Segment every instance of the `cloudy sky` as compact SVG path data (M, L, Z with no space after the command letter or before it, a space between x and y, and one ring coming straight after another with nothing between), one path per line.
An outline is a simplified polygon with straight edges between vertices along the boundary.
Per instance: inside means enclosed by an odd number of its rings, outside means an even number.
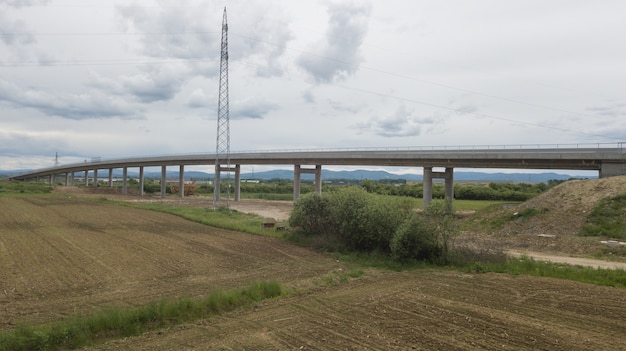
M56 152L61 163L81 162L86 159L167 154L215 152L221 27L224 6L228 17L231 151L338 148L482 145L617 143L626 139L626 1L529 0L423 1L389 0L353 1L319 0L300 1L278 0L249 1L173 0L98 1L94 0L0 0L0 169L22 169L54 166Z

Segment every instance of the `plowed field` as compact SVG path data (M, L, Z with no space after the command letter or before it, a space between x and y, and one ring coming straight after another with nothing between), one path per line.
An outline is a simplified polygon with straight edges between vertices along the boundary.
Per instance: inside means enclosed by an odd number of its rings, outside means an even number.
M143 304L163 297L202 296L217 288L225 289L245 286L258 280L274 280L288 284L296 284L327 273L341 267L337 262L324 255L271 238L217 229L185 220L176 216L85 200L58 197L0 197L0 329L10 329L20 323L46 322L111 305L119 306Z
M297 295L274 301L267 301L250 308L181 326L97 345L90 350L387 350L391 349L426 350L620 350L626 342L626 290L589 285L562 280L498 274L461 274L457 272L420 270L408 272L368 270L363 277L323 288L312 283L331 272L347 268L330 257L274 239L211 228L170 215L111 205L106 203L66 196L0 197L0 329L10 330L20 323L48 322L110 306L137 305L167 297L203 295L215 288L241 287L258 280L276 280L301 292Z

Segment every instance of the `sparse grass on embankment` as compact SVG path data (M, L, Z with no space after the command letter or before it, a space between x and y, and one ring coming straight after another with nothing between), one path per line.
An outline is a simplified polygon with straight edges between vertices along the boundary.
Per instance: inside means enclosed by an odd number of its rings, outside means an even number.
M466 272L483 273L489 272L500 273L505 273L515 275L527 275L571 280L584 283L622 288L626 288L626 271L622 269L607 269L588 267L551 262L537 261L529 257L522 257L518 258L508 258L503 262L469 262L463 265L457 265L452 267Z
M282 233L272 229L262 229L263 218L256 215L248 214L225 208L219 208L215 209L211 208L185 207L162 204L139 204L123 202L114 202L117 204L139 208L173 214L192 221L215 227L225 229L260 235L264 235L278 237L283 237Z
M49 185L44 183L2 180L0 182L0 196L10 194L10 195L19 194L47 194L51 192L53 188Z
M601 236L621 240L626 239L626 194L621 194L616 196L605 198L598 203L589 214L584 225L579 233L584 236Z
M119 308L109 308L91 315L79 317L63 322L37 326L22 326L13 331L0 333L0 351L41 350L75 349L110 339L138 335L144 332L193 321L233 310L259 302L265 299L278 297L286 293L281 284L274 282L259 282L248 287L231 291L216 291L202 299L187 299L183 298L171 301L163 300L141 307L127 309Z
M440 265L418 262L402 264L381 253L338 253L337 258L342 261L354 263L360 266L398 271L409 269L431 268L442 269L456 269L462 271L480 273L488 272L538 276L565 279L591 284L626 288L626 270L603 269L537 261L527 257L517 258L508 258L502 252L486 254L482 252L473 253L463 252L454 252L450 254L457 254L451 261ZM205 209L156 204L134 204L131 206L175 214L191 220L212 226L255 234L285 237L280 231L261 229L262 218L257 216L224 209ZM489 206L494 201L484 201L482 205ZM468 204L460 204L464 209Z

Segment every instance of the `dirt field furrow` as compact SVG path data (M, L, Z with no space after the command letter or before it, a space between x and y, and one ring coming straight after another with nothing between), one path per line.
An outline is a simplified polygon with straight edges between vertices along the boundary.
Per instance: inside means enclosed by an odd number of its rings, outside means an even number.
M598 320L596 311L603 307L602 296L612 295L622 299L626 297L626 291L583 284L566 282L588 299L586 305L577 306L575 311L565 311L548 299L534 301L535 309L523 309L518 307L529 303L505 290L478 289L483 281L487 285L516 286L521 296L530 295L539 290L557 293L564 288L561 280L539 279L492 274L473 275L470 279L451 272L423 271L397 273L371 271L362 278L306 294L274 302L266 302L252 309L209 319L198 323L148 334L122 341L114 341L88 350L163 350L174 349L182 339L193 349L316 350L394 350L463 350L476 349L499 350L619 350L626 340L626 327L623 323L626 312L623 308L619 316ZM470 300L458 302L461 295L473 296ZM474 279L476 284L469 285L462 282ZM575 313L577 318L568 318L570 313Z
M288 282L310 279L342 266L324 255L290 245L275 239L215 229L174 216L66 197L17 197L8 202L5 197L1 203L0 244L5 248L1 258L4 268L0 274L0 329L11 328L20 323L51 321L113 305L136 305L158 300L162 297L202 296L217 288L235 288L260 280L278 280ZM281 252L293 252L292 257Z
M367 270L364 276L329 286L323 285L329 273L336 275L349 268L330 256L292 245L280 240L211 228L176 216L119 206L72 196L0 197L0 330L11 330L21 323L46 323L112 306L135 306L158 300L162 297L203 296L216 288L227 289L241 287L259 280L276 280L300 293L286 298L260 303L250 308L134 337L110 341L84 350L485 350L620 350L626 343L626 289L608 288L562 280L500 274L465 274L453 271L421 270L402 272Z

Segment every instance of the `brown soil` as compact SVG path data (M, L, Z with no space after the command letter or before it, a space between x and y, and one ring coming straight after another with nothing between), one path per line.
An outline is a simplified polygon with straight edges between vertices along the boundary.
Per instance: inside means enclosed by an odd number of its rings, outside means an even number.
M67 197L0 197L0 312L0 329L10 329L21 323L47 322L111 305L136 305L158 300L162 297L203 296L213 289L241 287L258 280L274 280L296 286L301 283L344 266L325 255L292 245L277 239L212 228L171 215Z
M493 221L504 218L512 218L515 213L521 213L526 209L531 208L535 209L535 214L528 216L506 221L500 228L494 228L486 225L484 230L464 233L460 240L466 242L476 242L481 246L509 250L583 256L593 255L607 247L599 242L612 238L584 237L578 235L588 214L603 198L610 197L626 192L626 176L599 179L567 181L544 193L539 196L519 205L502 207L498 210L487 213L479 213L468 221L476 223Z
M226 350L531 350L620 350L626 341L626 325L622 322L626 316L626 291L559 280L512 276L499 274L464 275L453 272L429 271L410 272L368 272L365 277L328 288L274 302L267 302L247 310L122 340L112 341L88 350L190 350L203 349Z
M21 323L44 323L92 312L107 306L132 306L157 301L162 297L203 296L213 289L241 287L259 280L275 280L298 292L289 298L261 303L251 308L168 329L96 345L88 350L240 350L338 350L461 350L476 349L499 350L618 350L626 344L626 290L596 286L563 280L499 274L462 274L455 272L417 270L406 272L367 270L363 277L339 283L339 275L350 268L329 256L291 245L281 240L217 229L190 222L176 216L107 204L82 198L87 196L112 198L120 195L104 194L86 195L77 191L53 196L0 197L0 330L11 330ZM283 220L291 207L290 202L241 201L232 208ZM204 198L155 198L119 197L134 201L164 201L196 206L213 205ZM498 238L532 236L531 231L515 234L497 233ZM548 206L549 199L538 197L534 206ZM600 180L586 184L615 189ZM326 285L332 276L334 284Z

